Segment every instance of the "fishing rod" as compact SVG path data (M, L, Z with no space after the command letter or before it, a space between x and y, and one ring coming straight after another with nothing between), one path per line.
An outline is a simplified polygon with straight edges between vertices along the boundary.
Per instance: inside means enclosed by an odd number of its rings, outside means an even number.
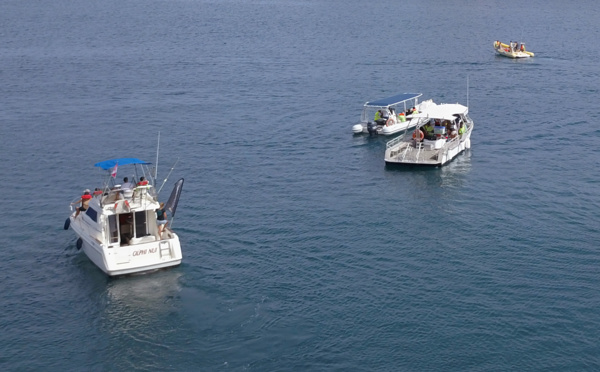
M159 155L160 137L160 130L158 133L157 148L156 159L155 166L154 179L156 182L157 178L158 165Z
M158 194L160 194L160 192L167 181L170 175L174 169L179 160L179 157L177 160L171 168L167 176L164 180L161 186L158 191Z

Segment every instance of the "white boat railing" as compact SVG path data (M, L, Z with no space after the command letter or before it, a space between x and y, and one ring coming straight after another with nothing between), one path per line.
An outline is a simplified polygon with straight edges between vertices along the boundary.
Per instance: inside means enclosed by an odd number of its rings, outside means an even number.
M395 146L401 142L403 141L404 137L406 134L406 132L405 132L392 140L387 142L386 145L386 149L389 149Z

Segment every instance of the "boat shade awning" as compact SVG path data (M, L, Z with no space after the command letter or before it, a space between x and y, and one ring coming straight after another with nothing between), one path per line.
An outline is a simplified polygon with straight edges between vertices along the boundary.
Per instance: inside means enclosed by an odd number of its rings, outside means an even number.
M105 170L108 170L114 168L114 166L118 164L119 166L131 164L142 164L147 165L151 164L151 163L140 160L136 158L120 158L116 159L113 159L100 162L95 164L94 166L99 167L100 167Z
M405 93L381 99L375 101L367 102L364 106L379 107L385 107L397 104L406 101L418 98L423 95L420 93Z
M458 104L442 104L431 107L426 108L423 112L419 112L418 114L412 114L407 116L407 119L412 118L436 119L449 120L455 120L457 115L464 114L468 112L468 107Z

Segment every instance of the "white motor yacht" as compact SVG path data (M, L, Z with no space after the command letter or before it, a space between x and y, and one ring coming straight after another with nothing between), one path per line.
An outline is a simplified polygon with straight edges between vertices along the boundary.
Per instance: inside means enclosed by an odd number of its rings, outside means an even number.
M149 163L135 158L120 158L101 162L94 165L107 171L107 177L102 188L97 189L87 203L87 209L80 211L81 200L71 204L71 214L65 222L65 229L72 228L78 238L77 248L82 249L92 262L109 276L116 276L146 272L179 265L182 260L182 252L178 235L172 229L172 225L183 184L183 178L176 182L169 199L164 206L168 221L160 235L158 229L156 212L160 207L158 195L148 168ZM133 184L131 188L125 188L115 182L117 170L129 165L134 166L136 174L149 180Z

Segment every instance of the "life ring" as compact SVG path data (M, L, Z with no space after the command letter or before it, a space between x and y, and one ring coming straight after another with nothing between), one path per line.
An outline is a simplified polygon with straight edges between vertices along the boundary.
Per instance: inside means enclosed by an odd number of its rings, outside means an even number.
M395 123L394 119L391 116L386 122L386 124L385 125L389 127L390 126L394 125Z
M421 141L424 139L424 132L419 129L418 129L413 132L412 137L413 139L417 139L418 136L418 140Z

